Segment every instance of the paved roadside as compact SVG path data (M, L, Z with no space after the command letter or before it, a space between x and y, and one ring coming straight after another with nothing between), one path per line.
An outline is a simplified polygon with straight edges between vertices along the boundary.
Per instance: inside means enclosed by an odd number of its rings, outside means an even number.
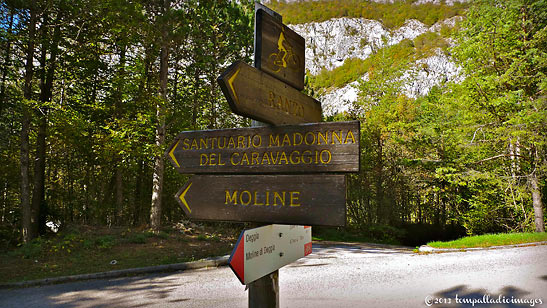
M228 265L229 255L189 262L137 268L118 270L105 272L86 274L56 277L50 278L26 281L0 284L0 289L21 288L31 287L80 281L96 279L106 279L148 274L173 272L199 269L204 268L213 268ZM314 248L324 249L328 248L335 249L339 248L353 250L358 250L362 252L369 250L381 250L385 252L400 253L411 253L413 248L405 246L369 243L342 242L326 241L313 241ZM534 246L547 245L547 241L542 242L528 243L513 245L472 248L458 249L441 249L423 245L419 248L419 252L424 253L439 253L469 251L497 249Z
M229 255L204 259L196 261L147 267L118 270L105 272L86 274L66 276L18 282L12 283L0 284L0 289L28 287L63 283L95 279L105 279L123 277L127 276L169 272L190 270L204 268L224 266L228 264Z
M280 297L280 308L316 308L407 307L472 307L501 307L547 307L547 257L547 245L500 249L475 250L464 253L456 252L437 254L418 254L407 248L361 244L339 243L335 245L314 245L312 254L280 269L279 277ZM108 307L131 308L139 307L156 308L227 308L248 307L248 292L227 266L211 268L170 273L138 275L123 278L97 279L36 287L7 289L0 290L0 307L36 308L65 307L75 308ZM477 301L504 301L500 304L481 304Z
M137 268L118 270L103 272L77 275L65 276L42 279L18 282L0 284L0 289L19 288L56 284L97 279L106 279L148 274L172 272L198 269L205 268L211 268L228 265L229 255L215 257L189 262ZM335 248L349 248L365 250L368 249L385 249L389 250L411 252L412 248L409 247L383 244L345 242L323 241L313 241L313 247L324 248L328 247Z

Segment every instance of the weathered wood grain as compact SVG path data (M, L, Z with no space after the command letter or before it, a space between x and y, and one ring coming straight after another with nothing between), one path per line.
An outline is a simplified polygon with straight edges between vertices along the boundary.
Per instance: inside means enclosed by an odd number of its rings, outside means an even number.
M345 204L346 184L344 175L323 175L194 175L188 182L175 196L183 210L191 219L202 220L279 223L286 224L308 225L345 226Z
M218 79L219 84L231 108L234 113L260 121L276 125L320 122L322 113L321 104L313 98L302 93L296 89L273 77L259 70L240 61L231 65Z
M359 121L349 122L328 122L308 124L229 129L197 131L188 131L180 133L166 153L173 166L181 173L195 174L220 173L240 174L295 173L316 173L359 172Z

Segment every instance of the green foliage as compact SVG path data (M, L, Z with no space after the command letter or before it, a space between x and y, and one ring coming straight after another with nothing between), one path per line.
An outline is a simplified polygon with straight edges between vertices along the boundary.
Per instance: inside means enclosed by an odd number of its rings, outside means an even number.
M163 154L168 145L180 131L247 125L248 121L232 114L215 80L229 64L240 59L248 61L252 52L254 1L171 1L171 9L164 10L162 2L114 0L100 1L36 1L37 23L31 99L23 99L24 76L30 24L29 3L19 1L1 2L0 7L0 176L0 240L2 246L15 245L20 238L21 222L20 196L21 120L24 108L29 109L31 118L29 172L32 180L37 151L39 119L46 118L45 183L44 201L40 208L42 235L46 220L60 221L62 225L77 223L97 225L145 225L149 218L154 156ZM163 221L178 221L183 214L173 197L183 179L173 168L166 167L163 194ZM162 29L169 46L167 100L159 95L159 69ZM156 145L156 129L162 118L166 121L167 130L160 145ZM51 76L51 98L46 97L45 85L47 76ZM164 108L165 114L160 117L157 113L158 104ZM51 53L56 47L61 51L54 60ZM86 245L94 248L95 244L86 241ZM106 242L98 246L111 246Z
M148 236L146 234L140 233L135 233L137 234L132 234L128 239L127 238L128 242L135 244L145 244L147 241Z
M43 248L44 242L41 238L37 238L26 244L21 245L15 253L17 255L23 257L21 258L30 259L35 258L40 255L43 251L44 247Z
M365 75L372 79L377 78L375 72L380 64L378 64L390 58L390 64L395 70L400 70L408 66L409 63L431 56L439 49L446 50L448 45L445 39L437 33L433 32L427 32L420 35L413 40L405 39L397 44L381 48L363 60L359 58L350 58L345 60L344 64L330 71L324 69L315 76L308 76L309 80L308 87L313 89L314 93L325 91L334 88L340 88L354 81L358 80Z
M117 239L114 236L110 235L106 235L96 238L94 241L95 246L100 249L109 249L113 247L117 243Z
M478 1L472 3L467 18L455 34L458 44L450 51L465 71L465 80L460 84L446 84L433 88L427 96L415 100L403 96L400 79L405 69L404 61L397 62L393 56L376 58L369 70L368 79L359 83L360 98L346 118L361 119L361 173L350 178L350 191L348 195L348 220L351 225L370 225L379 224L398 225L410 223L427 224L438 226L463 226L468 234L534 230L534 207L542 208L543 204L539 191L529 184L536 180L545 192L547 164L547 104L545 92L545 76L547 72L546 3L541 1L535 2L506 0L502 1ZM427 33L413 40L414 57L425 57L437 48L448 49L441 35Z
M428 3L424 4L414 4L415 1L399 1L382 3L378 2L361 0L352 0L330 1L326 0L312 1L293 1L287 2L275 0L268 5L273 9L282 15L285 23L292 24L297 24L313 22L321 22L333 18L349 17L350 18L363 18L377 20L381 21L387 28L397 28L403 25L406 20L411 19L416 19L428 25L432 25L441 20L456 16L460 16L464 14L468 4L455 2L453 5Z

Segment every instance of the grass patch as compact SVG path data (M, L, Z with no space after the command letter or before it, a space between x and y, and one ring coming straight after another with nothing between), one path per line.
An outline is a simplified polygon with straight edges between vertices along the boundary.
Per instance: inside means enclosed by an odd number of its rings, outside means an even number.
M474 236L470 236L447 242L443 242L437 241L428 243L428 245L435 248L453 248L457 249L462 248L487 247L494 246L518 244L536 242L547 241L547 233L543 232L544 233L511 233L489 234Z
M0 253L0 283L6 283L63 276L93 273L132 268L184 262L229 254L241 230L236 228L227 228L211 225L202 225L195 228L194 232L189 234L173 229L165 230L156 234L141 229L76 226L69 230L65 230L53 235L38 238L29 243Z

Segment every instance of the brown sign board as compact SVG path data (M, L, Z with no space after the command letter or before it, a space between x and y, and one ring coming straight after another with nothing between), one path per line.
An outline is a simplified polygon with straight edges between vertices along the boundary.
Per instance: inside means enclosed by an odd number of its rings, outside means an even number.
M231 108L234 113L260 121L276 125L307 123L320 122L322 118L321 115L322 111L320 102L277 79L243 62L239 61L231 65L218 79L219 84Z
M193 175L188 182L175 196L184 211L190 219L224 221L273 223L307 225L344 226L346 219L346 208L345 204L346 190L345 176L324 174L315 176L307 175Z
M307 124L229 129L194 131L187 131L180 133L166 152L166 154L174 167L181 173L194 174L222 173L226 174L307 173L359 172L359 141L360 136L359 121L348 122L327 122Z
M255 27L255 66L265 72L289 84L300 91L304 88L305 65L305 39L301 36L285 25L277 18L272 16L262 9L258 9L255 16L256 20Z

